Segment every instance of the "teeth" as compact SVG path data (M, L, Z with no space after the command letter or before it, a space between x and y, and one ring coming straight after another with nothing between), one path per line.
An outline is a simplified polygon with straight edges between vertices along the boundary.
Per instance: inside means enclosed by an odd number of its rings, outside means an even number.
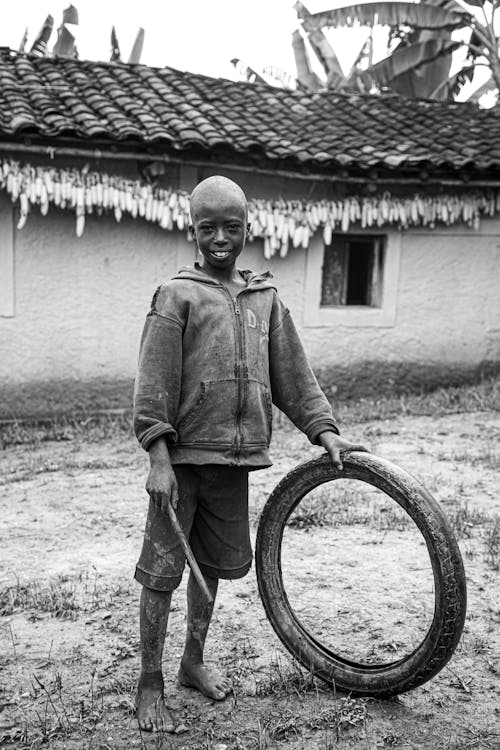
M219 258L223 258L228 256L229 255L229 251L220 251L216 252L213 252L214 255Z

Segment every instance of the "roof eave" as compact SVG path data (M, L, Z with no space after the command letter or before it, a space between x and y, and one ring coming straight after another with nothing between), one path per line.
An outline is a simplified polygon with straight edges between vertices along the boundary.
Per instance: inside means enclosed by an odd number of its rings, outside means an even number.
M209 149L194 143L190 149L178 150L168 142L160 140L148 142L133 140L96 139L92 140L59 135L54 146L54 138L40 137L37 133L25 133L16 135L0 135L0 153L22 153L48 157L84 158L96 161L111 160L141 162L158 161L167 164L196 166L257 173L264 175L309 181L318 181L369 186L407 185L431 187L440 186L500 187L500 163L493 162L479 166L474 162L465 162L459 166L445 162L437 164L422 160L403 162L396 166L389 166L384 162L361 165L354 160L347 164L341 164L332 160L325 162L302 161L289 157L282 159L271 159L258 149L239 152L229 147Z

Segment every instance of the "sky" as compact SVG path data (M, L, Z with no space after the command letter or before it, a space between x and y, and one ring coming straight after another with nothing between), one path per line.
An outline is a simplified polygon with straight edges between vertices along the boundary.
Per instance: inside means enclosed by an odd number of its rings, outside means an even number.
M298 25L293 0L137 0L73 0L79 14L79 26L70 28L76 37L80 58L109 60L111 26L115 26L123 60L127 60L139 26L145 28L145 38L141 63L157 67L165 66L236 80L240 76L230 62L236 56L259 72L266 66L274 65L294 76L296 72L290 37ZM3 13L0 31L0 45L17 49L28 26L28 50L48 13L53 16L55 28L61 23L63 9L70 5L70 0L14 0ZM366 30L333 30L329 32L335 42L341 64L347 69L351 66L367 34ZM304 3L312 13L345 3L337 1L308 0ZM48 47L55 43L55 30Z
M156 67L169 67L235 80L241 77L230 61L236 56L259 73L267 66L275 66L295 78L296 72L291 42L292 34L299 24L293 7L295 0L135 0L73 0L79 14L79 25L69 27L74 34L81 59L109 60L111 27L115 26L123 60L127 60L139 27L146 31L141 63ZM54 31L49 44L50 50L56 39L56 28L61 23L63 10L70 4L70 0L5 0L0 29L0 45L17 49L28 26L28 51L49 12L54 17ZM349 71L368 35L367 29L327 29L326 34L334 49L345 72ZM312 13L349 4L349 0L305 0L305 5ZM375 60L385 57L386 32L375 32ZM322 76L323 71L318 61L312 56L313 68ZM488 74L484 68L477 82Z

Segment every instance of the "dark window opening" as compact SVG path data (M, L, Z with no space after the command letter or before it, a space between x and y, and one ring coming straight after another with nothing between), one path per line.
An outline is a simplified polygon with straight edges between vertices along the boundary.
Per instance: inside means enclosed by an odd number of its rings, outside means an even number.
M325 246L322 273L322 283L321 306L340 306L345 305L380 306L382 297L382 277L384 254L383 237L355 236L334 236L330 245Z

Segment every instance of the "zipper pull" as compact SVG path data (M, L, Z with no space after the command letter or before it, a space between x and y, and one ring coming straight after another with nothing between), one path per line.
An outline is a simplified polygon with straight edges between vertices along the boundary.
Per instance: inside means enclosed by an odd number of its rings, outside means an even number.
M235 308L235 313L236 315L240 315L240 309L238 306L237 300L236 297L233 297L233 301Z

